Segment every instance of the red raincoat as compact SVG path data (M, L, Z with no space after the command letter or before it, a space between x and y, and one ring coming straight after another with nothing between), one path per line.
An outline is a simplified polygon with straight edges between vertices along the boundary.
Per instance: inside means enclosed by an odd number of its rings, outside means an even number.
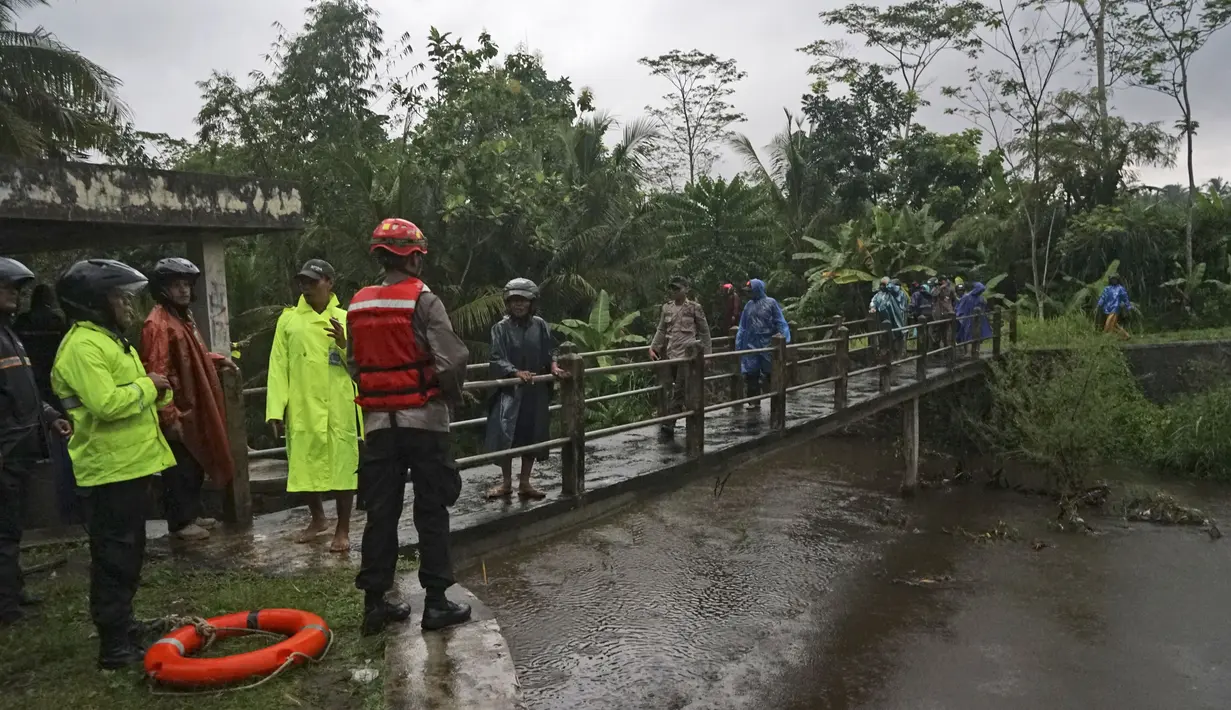
M145 321L142 332L142 361L147 371L164 374L170 382L174 395L172 403L159 411L159 418L164 432L170 440L176 437L172 430L178 425L182 432L181 441L201 466L214 484L220 486L230 481L234 473L234 465L230 452L224 413L224 400L216 366L225 357L208 351L190 315L186 321L161 304L154 307Z

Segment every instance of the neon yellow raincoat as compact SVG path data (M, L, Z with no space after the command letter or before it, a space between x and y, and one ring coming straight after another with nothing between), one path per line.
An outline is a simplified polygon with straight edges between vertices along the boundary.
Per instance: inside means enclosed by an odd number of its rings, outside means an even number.
M51 373L52 388L66 408L73 430L68 446L78 487L91 487L125 481L161 472L175 464L175 459L160 429L157 409L170 403L173 393L169 390L160 398L136 351L109 331L93 323L81 321L74 323L59 347Z
M357 486L358 451L358 411L354 384L346 367L346 354L326 331L331 317L346 325L346 314L335 295L325 310L319 314L301 297L297 307L285 309L277 324L268 369L266 421L281 420L285 428L288 459L288 492L323 492L355 490Z

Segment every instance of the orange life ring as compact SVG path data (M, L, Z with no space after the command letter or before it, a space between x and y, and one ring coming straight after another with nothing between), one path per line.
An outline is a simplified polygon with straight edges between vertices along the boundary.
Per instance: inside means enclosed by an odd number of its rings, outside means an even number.
M246 629L266 631L288 635L287 639L268 647L245 653L217 658L191 658L191 654L201 649L204 640L195 627L190 625L178 628L152 645L145 655L144 665L147 676L161 683L176 686L203 686L228 684L259 676L268 676L289 663L295 665L320 657L329 644L331 633L323 619L312 613L290 609L265 609L231 614L208 619L207 623L217 629L215 635L217 639L243 635Z

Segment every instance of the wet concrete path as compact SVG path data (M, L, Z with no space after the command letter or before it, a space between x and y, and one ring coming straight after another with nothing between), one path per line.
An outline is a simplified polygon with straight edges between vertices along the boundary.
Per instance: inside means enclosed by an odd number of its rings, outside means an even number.
M927 491L905 506L894 498L900 463L865 441L826 439L788 449L732 476L721 498L714 499L712 481L697 482L503 559L486 559L486 586L480 569L469 570L462 580L494 609L509 642L528 708L888 708L973 710L1052 707L1225 708L1231 695L1231 626L1224 609L1231 576L1231 548L1191 528L1171 528L1094 519L1104 534L1093 537L1048 532L1045 522L1054 509L1043 499L966 487ZM989 530L1002 520L1019 533L1019 540L977 543L941 529ZM1183 489L1179 493L1226 521L1231 511L1225 491L1213 507ZM902 581L940 580L920 587Z

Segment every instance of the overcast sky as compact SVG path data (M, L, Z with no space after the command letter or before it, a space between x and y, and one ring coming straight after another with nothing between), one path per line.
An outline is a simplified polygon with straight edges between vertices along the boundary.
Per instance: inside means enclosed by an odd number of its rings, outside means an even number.
M677 49L698 49L736 59L749 76L739 85L734 104L749 117L742 129L760 147L784 126L783 107L798 113L800 96L807 91L809 59L796 49L819 38L840 36L819 19L816 13L845 3L796 0L625 0L616 4L580 0L374 0L389 39L409 31L420 54L430 26L470 39L486 28L502 48L511 49L522 42L543 54L549 74L570 76L575 88L591 87L599 105L621 119L636 116L665 91L661 81L648 77L636 59ZM18 20L23 29L43 24L63 41L113 72L124 82L123 96L132 108L139 128L188 137L201 99L195 83L216 69L242 76L265 65L262 57L276 36L275 21L297 30L307 0L51 0L52 6L28 12ZM1195 115L1200 124L1196 148L1196 174L1199 182L1217 175L1231 179L1231 87L1225 78L1231 62L1231 29L1217 36L1197 60L1192 79ZM934 102L923 121L936 130L960 130L968 125L960 118L944 115L939 86L962 80L965 60L954 55L933 65L934 80L928 97ZM1129 119L1164 121L1169 128L1179 114L1171 98L1131 88L1114 97ZM1145 170L1142 179L1151 184L1183 181L1183 162L1174 171Z

